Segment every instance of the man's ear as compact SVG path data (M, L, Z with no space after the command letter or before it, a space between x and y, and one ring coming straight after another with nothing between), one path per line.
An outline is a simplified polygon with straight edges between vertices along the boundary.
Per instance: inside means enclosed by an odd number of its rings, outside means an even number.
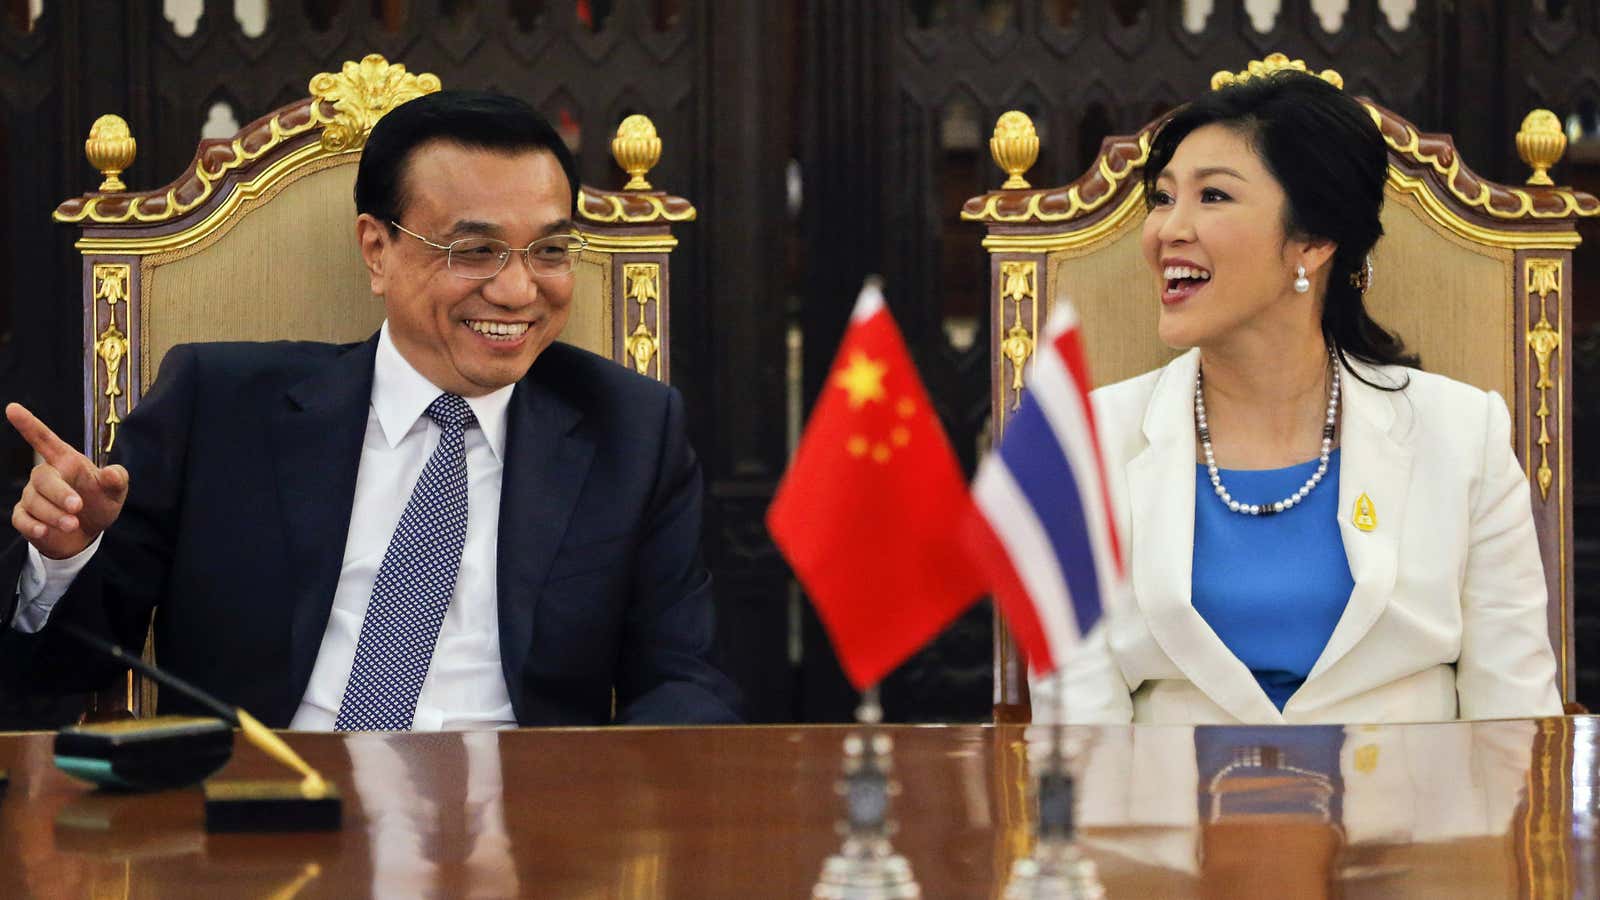
M356 222L356 234L361 255L369 274L371 293L375 296L383 296L385 292L385 253L390 237L387 224L380 221L372 215L363 213L358 216Z

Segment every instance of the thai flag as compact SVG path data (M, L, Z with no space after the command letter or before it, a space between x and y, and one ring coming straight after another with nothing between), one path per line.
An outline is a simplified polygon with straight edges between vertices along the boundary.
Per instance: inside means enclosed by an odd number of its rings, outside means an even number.
M1027 388L1019 410L1008 420L1001 445L984 460L972 486L978 518L971 533L973 547L989 577L990 587L1035 675L1045 675L1063 665L1073 646L1099 621L1105 596L1120 588L1126 575L1089 393L1090 383L1076 312L1063 299L1050 320L1028 372Z

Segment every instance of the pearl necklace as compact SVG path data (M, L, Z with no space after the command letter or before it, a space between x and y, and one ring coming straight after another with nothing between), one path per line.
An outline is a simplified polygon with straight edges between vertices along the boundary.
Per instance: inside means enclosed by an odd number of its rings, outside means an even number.
M1194 402L1196 428L1201 443L1210 481L1218 498L1232 512L1253 516L1270 515L1287 511L1300 503L1321 482L1328 468L1334 433L1340 393L1340 371L1330 347L1331 382L1318 466L1314 473L1300 488L1287 498L1268 504L1246 504L1233 499L1221 480L1214 456L1203 398L1203 374L1197 368Z

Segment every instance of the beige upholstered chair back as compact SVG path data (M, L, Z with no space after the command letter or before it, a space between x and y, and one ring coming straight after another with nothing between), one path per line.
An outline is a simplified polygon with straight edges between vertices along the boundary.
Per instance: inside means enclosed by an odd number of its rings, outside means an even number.
M155 379L164 356L177 344L206 341L303 340L352 343L369 337L384 319L383 303L373 296L357 248L352 190L362 148L375 121L399 104L441 88L435 75L411 73L375 54L311 78L308 97L252 121L231 139L202 141L189 168L165 188L129 192L118 176L132 161L137 147L126 122L112 115L97 120L85 145L90 161L106 175L100 190L61 203L53 218L81 228L77 246L83 255L85 340L83 448L103 461L115 445L118 426ZM576 226L589 242L577 265L573 310L561 338L663 381L669 374L670 253L676 242L671 227L697 215L687 200L652 189L643 177L659 158L662 145L649 118L630 115L612 142L613 156L632 179L622 192L581 188ZM100 715L142 706L131 685L125 695L101 697Z
M1428 369L1504 395L1513 413L1515 451L1528 474L1548 583L1550 634L1565 700L1572 699L1572 538L1570 363L1561 343L1570 332L1571 266L1578 217L1600 215L1600 202L1590 195L1553 186L1543 172L1559 158L1564 142L1556 117L1541 110L1529 115L1516 142L1536 174L1524 188L1492 184L1465 167L1448 135L1421 134L1400 116L1363 99L1391 149L1383 220L1385 235L1373 254L1375 277L1367 302L1376 320L1399 333ZM1068 297L1078 310L1094 379L1104 385L1157 368L1175 355L1156 338L1156 280L1143 261L1138 241L1145 216L1141 175L1159 119L1135 135L1108 137L1086 175L1064 187L1033 190L1022 176L1037 156L1038 138L1029 119L1018 111L1000 117L991 146L997 164L1011 176L1003 188L967 201L962 216L987 228L984 244L991 254L992 402L995 440L1019 400L1019 378L1054 300ZM1025 669L1008 638L1001 638L996 655L997 717L1006 720L1028 716ZM1239 73L1218 72L1213 86L1279 68L1306 68L1276 53ZM1320 76L1343 86L1331 70Z
M140 391L149 387L167 351L180 343L217 341L311 340L341 343L359 341L370 335L385 318L381 301L372 296L355 241L352 189L358 156L332 158L326 165L302 168L283 179L271 194L250 200L222 226L191 246L154 254L141 259L143 348L139 376Z

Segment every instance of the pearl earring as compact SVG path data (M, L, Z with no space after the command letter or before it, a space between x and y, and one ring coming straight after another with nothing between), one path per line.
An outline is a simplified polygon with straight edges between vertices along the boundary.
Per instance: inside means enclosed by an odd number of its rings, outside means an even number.
M1297 277L1293 283L1293 287L1296 292L1303 294L1308 292L1311 286L1306 274L1305 267L1302 265L1297 267Z

